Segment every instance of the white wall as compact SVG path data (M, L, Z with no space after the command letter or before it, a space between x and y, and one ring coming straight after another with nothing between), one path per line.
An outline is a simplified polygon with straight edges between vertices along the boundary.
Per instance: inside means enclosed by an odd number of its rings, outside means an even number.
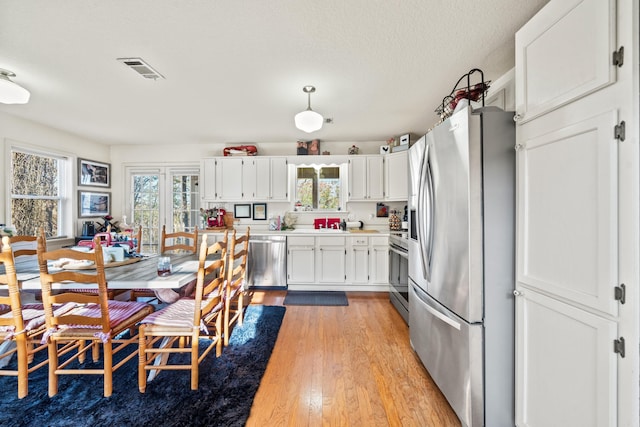
M75 219L77 215L77 206L75 202L77 191L77 161L78 157L104 162L110 162L110 151L108 146L76 136L72 134L16 117L6 113L0 112L0 141L2 145L0 151L0 164L2 168L0 175L0 223L8 223L10 218L9 192L10 160L8 153L10 145L17 144L35 149L50 150L70 156L73 160L72 175L73 186L71 191L74 196L73 210Z
M82 221L77 219L77 161L78 157L111 164L111 183L112 203L111 212L117 219L123 210L124 202L124 168L127 164L156 163L167 165L190 164L199 165L201 157L221 156L223 148L228 145L221 143L199 144L147 145L106 145L80 137L76 135L0 112L0 140L2 144L0 151L0 164L2 168L0 175L0 223L8 223L10 218L9 186L10 161L7 148L13 143L40 149L50 150L70 156L73 160L72 192L73 196L74 233L79 233ZM383 141L357 142L329 142L321 141L321 151L328 151L333 155L347 155L349 147L355 144L360 148L360 154L378 154ZM375 203L359 202L347 204L348 213L352 218L363 221L368 226L387 226L388 218L375 218ZM256 143L260 155L296 155L296 142L284 142L282 143ZM291 208L291 203L272 203L268 205L268 215L282 215ZM299 217L299 224L310 224L316 215L304 214ZM255 226L267 226L267 222L242 220ZM402 209L404 204L391 202L390 207L396 209ZM346 218L347 212L335 216ZM233 204L227 204L228 209L233 209Z

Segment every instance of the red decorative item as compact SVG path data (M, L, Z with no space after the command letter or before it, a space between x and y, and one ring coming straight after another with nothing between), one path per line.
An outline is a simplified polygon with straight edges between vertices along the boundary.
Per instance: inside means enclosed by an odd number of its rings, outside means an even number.
M254 145L240 145L242 146L228 147L223 148L223 156L243 155L250 156L254 156L258 154L257 147Z

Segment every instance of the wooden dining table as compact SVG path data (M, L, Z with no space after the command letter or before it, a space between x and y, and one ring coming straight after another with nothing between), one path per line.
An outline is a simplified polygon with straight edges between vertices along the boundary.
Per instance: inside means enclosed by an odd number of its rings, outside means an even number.
M139 261L122 265L122 263L105 264L105 273L109 289L135 289L142 288L158 290L163 289L179 289L196 279L199 262L197 254L171 254L172 273L166 276L159 276L157 270L157 255L143 256ZM16 265L18 280L23 291L36 290L41 290L40 276L37 263L21 265ZM53 283L51 289L64 289L73 285L61 283ZM91 289L98 289L97 284L83 284L82 288Z

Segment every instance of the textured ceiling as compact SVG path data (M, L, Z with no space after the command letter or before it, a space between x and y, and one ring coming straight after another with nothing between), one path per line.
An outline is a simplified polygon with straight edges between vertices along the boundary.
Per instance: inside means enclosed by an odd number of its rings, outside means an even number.
M473 68L481 68L492 81L514 66L514 35L548 0L195 0L187 1L165 0L0 0L0 66L18 74L14 81L31 90L31 101L25 105L0 105L2 111L109 144L156 143L283 142L312 137L330 141L379 141L407 132L423 133L438 120L434 110L462 74ZM307 100L301 87L313 84L317 89L311 98L312 109L335 121L310 135L295 129L292 116L306 108ZM147 80L115 60L120 57L141 57L165 76L166 80Z

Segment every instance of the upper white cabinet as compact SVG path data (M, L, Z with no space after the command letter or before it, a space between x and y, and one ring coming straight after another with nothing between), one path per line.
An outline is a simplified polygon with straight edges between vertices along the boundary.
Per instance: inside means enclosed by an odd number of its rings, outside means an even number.
M349 156L349 173L348 178L349 188L348 201L361 201L384 200L384 169L383 156L377 155L365 156Z
M404 201L408 200L408 150L386 155L384 160L385 170L385 199L389 201Z
M286 157L254 157L256 176L256 186L255 199L262 201L288 201L288 163Z
M520 30L516 34L516 119L520 122L525 122L602 88L614 82L616 77L616 67L612 61L613 52L618 49L616 45L616 0L564 0L550 2Z
M255 192L255 169L251 166L251 161L244 158L236 157L218 158L216 165L216 187L217 199L223 201L237 201L250 200Z
M203 201L284 201L288 200L288 173L286 157L268 157L224 157L206 158L202 160L201 165L202 185L201 192Z
M206 201L212 201L217 200L216 187L216 158L204 158L201 162L201 169L200 190L201 198Z

